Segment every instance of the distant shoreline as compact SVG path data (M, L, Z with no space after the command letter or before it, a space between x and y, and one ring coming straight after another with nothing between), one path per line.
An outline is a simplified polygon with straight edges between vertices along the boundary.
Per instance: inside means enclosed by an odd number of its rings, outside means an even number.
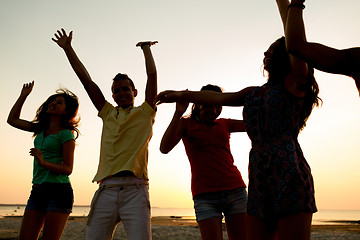
M189 219L188 217L184 216L154 216L150 218L154 221L158 223L171 221L172 222L182 222L183 224L181 225L187 225L185 223L187 223L191 225L197 224L195 219ZM360 225L360 220L325 220L321 222L325 222L328 224L312 224L312 226L333 225ZM85 216L69 216L69 221L85 221L87 217ZM8 216L4 216L0 217L0 219L14 219L18 220L22 218L24 216L14 216L10 215Z
M360 209L318 209L318 211L360 211ZM191 209L192 207L185 208L177 207L161 207L153 206L150 208L157 209L155 208L166 209ZM0 203L0 206L26 206L26 202L25 204L21 204L5 203ZM76 204L72 206L75 207L90 207L90 205L80 205Z
M187 208L173 207L164 207L166 208L160 207L155 207L157 206L153 207L153 206L150 208L155 209L192 209L192 207ZM3 206L20 206L24 207L27 205L25 204L8 204L0 203L0 207ZM90 205L79 205L75 204L77 205L73 205L73 207L90 207Z
M23 207L27 205L25 204L1 204L0 202L0 206L23 206ZM90 205L73 205L73 207L90 207Z
M314 214L313 218L312 225L353 225L360 226L360 210L319 210L319 212ZM193 208L174 208L152 207L152 219L162 219L162 221L169 220L173 221L176 220L189 223L196 223L195 218L195 214ZM26 204L8 204L0 203L0 219L12 219L14 220L22 218ZM70 215L69 220L73 220L76 219L81 220L86 218L90 209L90 205L74 205L73 211Z

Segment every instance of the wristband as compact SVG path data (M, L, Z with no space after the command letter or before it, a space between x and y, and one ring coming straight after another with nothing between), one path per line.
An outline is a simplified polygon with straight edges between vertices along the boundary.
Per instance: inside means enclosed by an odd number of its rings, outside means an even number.
M302 3L292 3L288 5L288 8L295 7L303 9L305 9L305 5Z

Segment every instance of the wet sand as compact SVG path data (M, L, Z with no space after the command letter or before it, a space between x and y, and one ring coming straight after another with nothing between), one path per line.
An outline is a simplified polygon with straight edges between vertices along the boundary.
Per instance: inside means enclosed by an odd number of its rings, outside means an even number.
M200 240L200 233L197 224L194 220L189 220L185 218L171 217L152 217L152 228L153 240ZM352 222L337 222L330 225L313 225L312 228L311 239L318 240L360 240L360 224L357 222ZM85 237L85 229L86 225L84 217L71 217L68 222L62 237L63 240L83 240ZM18 239L18 233L21 222L21 217L7 217L5 218L0 218L0 240ZM119 224L114 235L114 240L127 239L122 224ZM224 240L228 239L224 230Z

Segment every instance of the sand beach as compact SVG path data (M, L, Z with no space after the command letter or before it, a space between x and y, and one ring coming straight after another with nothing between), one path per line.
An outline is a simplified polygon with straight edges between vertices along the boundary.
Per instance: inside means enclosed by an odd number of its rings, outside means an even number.
M201 239L198 227L195 221L180 217L152 217L152 228L153 240L197 240ZM320 225L313 225L311 239L316 240L360 240L360 226L359 222L353 221L347 222L334 222L334 224ZM63 240L83 240L85 236L86 217L71 217L68 222L62 237ZM0 218L0 240L13 240L18 239L18 233L21 221L21 217L17 216L15 217L8 217ZM123 226L119 224L114 235L114 240L126 239ZM226 233L224 231L224 239L227 239Z

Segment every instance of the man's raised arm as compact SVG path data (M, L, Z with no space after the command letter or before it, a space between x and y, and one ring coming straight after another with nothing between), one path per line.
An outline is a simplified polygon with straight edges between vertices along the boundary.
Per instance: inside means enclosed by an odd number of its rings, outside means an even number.
M72 37L72 30L67 37L67 35L64 29L61 29L61 32L59 29L54 35L56 37L51 39L58 44L64 51L73 69L80 80L97 110L100 111L104 105L106 101L104 96L98 86L92 80L88 72L76 54L74 50L71 45Z
M153 45L157 43L157 41L153 41L155 42L140 42L135 46L140 46L143 51L143 52L145 58L145 62L147 77L147 81L145 93L145 101L153 108L155 108L155 103L154 103L156 95L157 95L157 72L155 62L152 55L150 47Z

